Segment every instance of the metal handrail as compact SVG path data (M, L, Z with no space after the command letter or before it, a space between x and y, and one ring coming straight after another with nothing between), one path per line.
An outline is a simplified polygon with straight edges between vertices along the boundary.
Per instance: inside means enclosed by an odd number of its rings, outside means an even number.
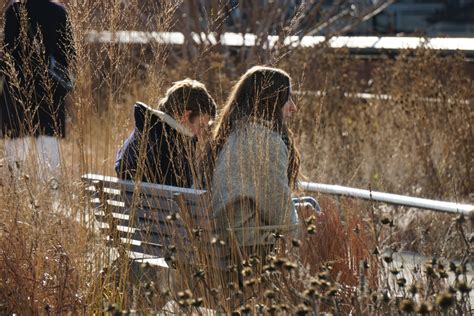
M385 50L415 49L421 47L427 47L434 50L472 52L474 51L474 38L453 38L433 37L429 38L421 37L375 36L335 36L328 40L325 36L287 36L283 41L285 45L308 47L313 47L325 42L332 48L366 49ZM110 31L88 30L85 38L87 42L92 43L146 44L152 42L164 44L181 45L186 41L182 32L158 32L128 31L124 30L118 31ZM226 32L222 34L210 33L202 33L191 32L191 38L198 44L204 43L214 45L218 43L225 46L255 46L258 41L257 35L249 33L244 33ZM277 35L268 35L267 40L268 47L272 47L279 39Z
M342 186L300 181L299 184L299 189L310 192L317 192L330 194L347 196L357 198L398 205L408 206L442 212L455 213L462 214L470 216L474 216L474 205L464 204L454 202L450 202L427 199L401 195L375 191L359 189L355 188Z

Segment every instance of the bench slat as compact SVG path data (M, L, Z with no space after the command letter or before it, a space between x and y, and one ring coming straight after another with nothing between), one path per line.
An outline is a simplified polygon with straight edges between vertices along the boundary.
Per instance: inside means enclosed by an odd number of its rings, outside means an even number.
M113 217L119 220L120 220L128 222L129 220L129 214L127 214L119 212L112 212ZM94 214L96 218L103 218L106 216L104 212L96 210ZM103 221L101 222L106 222L104 221Z
M120 208L125 209L126 211L124 202L117 201L108 199L106 201L108 205L113 207ZM90 201L91 205L95 208L97 208L101 207L101 203L102 204L99 198L92 198Z
M125 215L116 213L112 213L112 215L116 224L116 225L125 226L129 226L130 224L128 217L128 215ZM108 220L107 218L103 212L99 212L95 214L95 218L97 222L103 224L107 224L108 226Z
M172 199L175 193L185 194L186 200L196 203L200 203L203 197L207 196L207 192L203 190L192 189L175 187L161 184L145 183L146 182L137 183L127 180L122 180L115 177L112 177L94 174L87 174L82 176L83 181L89 184L92 184L97 181L101 182L104 188L116 189L122 192L133 192L137 189L143 194L150 196L159 196L168 199Z
M140 193L140 197L133 197L133 193L127 192L123 195L124 202L127 207L131 207L143 209L160 209L167 210L170 212L179 212L180 210L177 204L172 200L159 197L151 197L141 194Z
M183 225L183 223L179 221L170 222L163 218L163 221L149 221L140 220L134 224L134 228L127 229L130 223L128 214L112 213L118 231L121 236L127 235L127 233L133 233L138 232L135 237L140 240L144 240L144 238L150 238L151 241L158 244L160 239L165 238L173 239L173 236L186 236L187 232ZM98 222L98 227L108 234L109 226L105 213L101 211L96 211L95 216Z
M133 234L137 231L139 230L139 229L127 226L120 225L116 225L116 230L120 233L125 235L129 234ZM98 222L97 224L99 229L104 230L104 231L109 229L109 224L105 222Z
M100 192L107 194L111 196L121 196L121 191L119 190L106 187L102 187L102 191ZM94 193L94 192L97 193L101 191L98 191L95 185L90 185L86 186L85 190ZM101 183L100 181L99 184Z

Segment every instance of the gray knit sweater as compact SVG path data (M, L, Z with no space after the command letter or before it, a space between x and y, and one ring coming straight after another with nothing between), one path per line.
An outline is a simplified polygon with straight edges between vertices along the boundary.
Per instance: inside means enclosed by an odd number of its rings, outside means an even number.
M256 123L249 123L245 125L235 129L230 135L227 141L222 148L217 158L213 175L211 188L214 217L218 228L225 234L226 228L242 228L289 224L290 213L293 208L287 175L288 161L288 150L280 135L262 124ZM237 238L240 243L259 243L255 239L265 238L260 234L239 232ZM253 205L250 207L241 207L243 200L247 201L242 205Z

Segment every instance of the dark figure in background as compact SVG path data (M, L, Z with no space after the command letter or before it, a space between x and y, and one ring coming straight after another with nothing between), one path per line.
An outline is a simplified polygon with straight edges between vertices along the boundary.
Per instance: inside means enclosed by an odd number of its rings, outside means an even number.
M68 72L69 62L75 54L70 23L64 5L47 0L29 0L13 3L8 6L5 14L4 37L5 56L2 69L5 76L5 83L0 102L0 119L1 133L6 139L6 157L15 160L25 160L25 155L32 145L36 145L36 149L40 158L49 158L42 163L47 163L52 170L59 166L59 147L58 138L65 137L65 98L72 85Z
M202 83L188 78L174 83L166 93L165 97L159 101L158 109L154 109L138 101L134 107L135 129L117 152L115 167L118 177L123 179L163 184L181 187L190 187L193 183L193 164L195 160L195 149L196 141L207 128L210 119L214 118L216 114L216 104Z

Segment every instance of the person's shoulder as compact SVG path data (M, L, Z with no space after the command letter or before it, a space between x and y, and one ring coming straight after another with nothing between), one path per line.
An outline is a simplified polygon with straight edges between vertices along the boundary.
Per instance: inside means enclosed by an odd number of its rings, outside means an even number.
M270 122L264 121L254 121L256 122L252 122L248 123L245 127L245 130L249 136L254 135L255 135L255 138L263 138L261 137L275 141L283 141L281 135L272 129Z
M273 130L267 122L261 122L257 121L255 122L247 122L244 124L239 125L229 137L230 143L241 144L238 146L246 146L250 148L282 148L284 151L286 147L281 134Z
M133 110L136 128L140 131L143 131L145 123L145 118L148 114L149 116L150 111L149 107L145 104L137 101L133 106Z
M22 3L16 2L15 2L8 5L5 10L5 15L10 15L15 13L19 11L21 4Z
M54 7L62 10L66 10L66 6L62 3L58 1L49 1L50 6L54 6Z
M147 124L151 127L149 131L153 130L154 132L162 130L163 126L167 126L162 121L160 116L160 112L154 109L146 104L142 102L137 101L134 105L134 111L135 125L139 131L144 131L145 125L146 120L149 120Z
M67 15L67 13L66 6L62 3L53 1L49 1L51 2L48 2L49 9L57 14L63 15Z

